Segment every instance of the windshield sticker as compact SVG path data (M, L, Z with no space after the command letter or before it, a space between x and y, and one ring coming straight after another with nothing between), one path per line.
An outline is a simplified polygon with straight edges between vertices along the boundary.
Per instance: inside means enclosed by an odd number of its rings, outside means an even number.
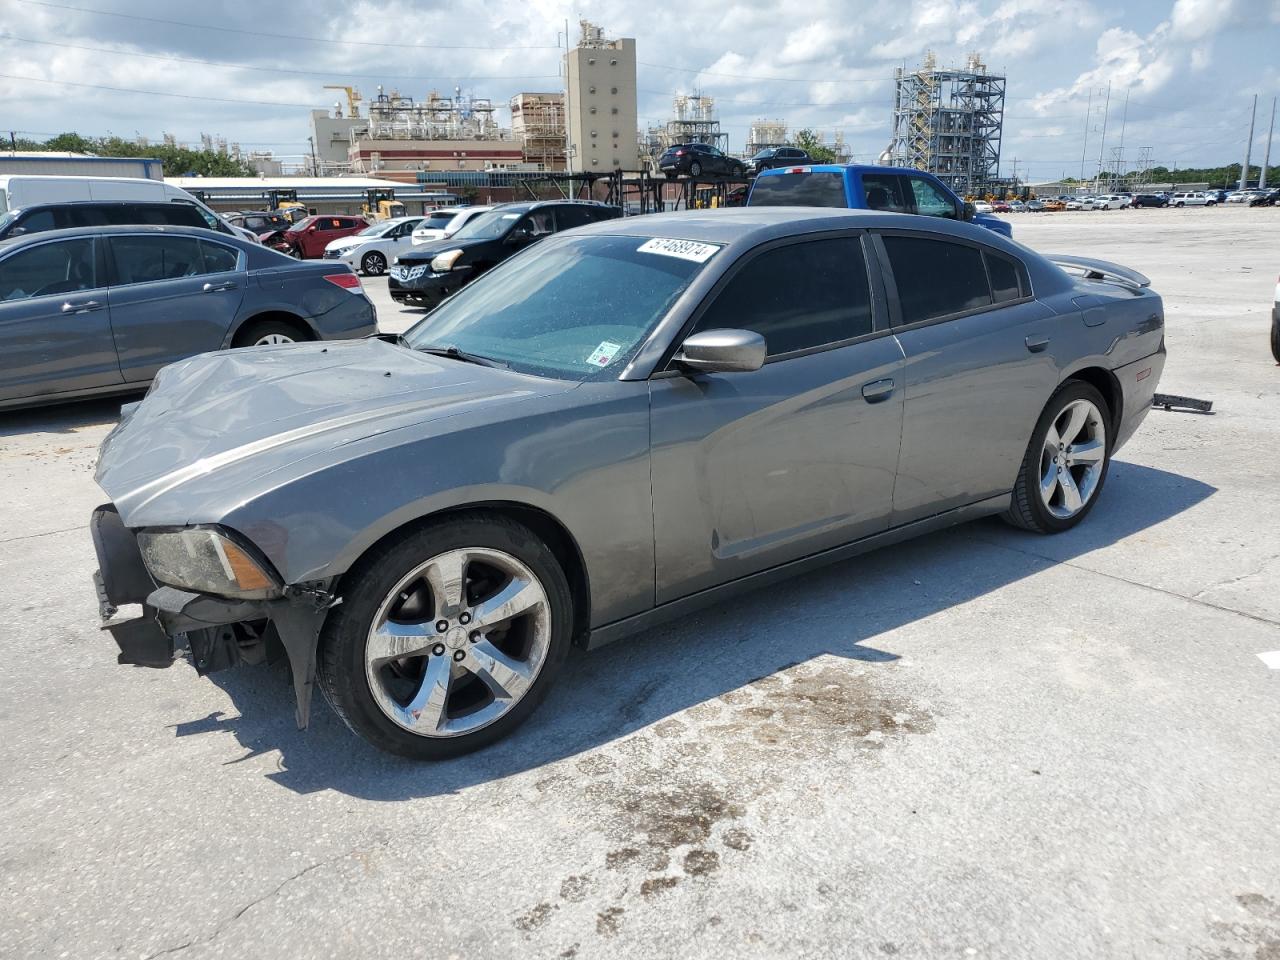
M586 362L598 367L607 367L621 349L623 345L609 341L602 341L588 358Z
M677 239L659 238L654 238L647 241L639 247L637 252L650 253L674 257L698 263L704 263L708 260L721 248L717 245Z

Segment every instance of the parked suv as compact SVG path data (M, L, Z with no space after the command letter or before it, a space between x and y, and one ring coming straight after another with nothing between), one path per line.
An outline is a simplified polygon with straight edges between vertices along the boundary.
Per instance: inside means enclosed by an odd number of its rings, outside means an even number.
M1179 208L1190 206L1213 206L1218 202L1215 195L1202 192L1174 192L1170 198L1170 205Z
M292 225L292 221L282 213L267 211L242 211L234 213L227 214L226 218L232 225L246 229L260 237L264 235L287 230Z
M741 177L746 175L747 165L740 160L727 156L714 146L700 143L687 143L670 146L661 156L658 164L661 172L669 178L674 178L681 175L697 177L709 174L726 176Z
M325 248L331 241L356 234L368 227L370 222L362 217L346 215L307 216L265 242L275 249L301 259L314 259L323 257Z
M1146 207L1167 207L1169 204L1169 196L1160 192L1155 194L1139 194L1134 196L1131 206L1135 208Z
M375 311L352 271L344 263L299 263L254 242L200 228L157 226L104 226L28 234L0 242L0 408L142 390L164 365L219 348L368 336L376 331Z
M12 210L0 216L0 239L51 230L114 225L164 225L206 228L211 226L226 235L236 235L229 225L216 217L211 225L200 209L190 203L166 201L144 202L108 202L83 201L60 203L45 203Z
M388 286L391 297L398 302L430 308L494 266L545 237L572 228L619 217L622 211L618 207L590 201L544 201L502 204L472 220L449 238L415 246L398 257L389 273Z
M756 175L766 169L791 166L811 164L813 161L806 151L795 147L772 147L761 150L747 162L747 172L751 175Z
M1012 237L1012 227L1008 222L990 213L979 213L974 203L965 203L937 178L920 170L883 166L822 164L795 168L777 168L764 171L754 180L746 206L810 206L864 209L931 216L959 220L968 220L1002 235Z

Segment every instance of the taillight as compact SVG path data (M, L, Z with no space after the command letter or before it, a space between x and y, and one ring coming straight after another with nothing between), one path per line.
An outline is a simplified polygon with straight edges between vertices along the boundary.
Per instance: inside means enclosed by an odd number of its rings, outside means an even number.
M354 292L362 292L361 283L358 277L353 273L341 273L337 274L326 275L324 279L333 284L347 290Z
M802 173L809 173L812 171L807 167L802 166L798 167L789 168L786 172L791 174Z
M678 150L676 151L675 152L675 156L681 156L685 155L686 151L682 150Z

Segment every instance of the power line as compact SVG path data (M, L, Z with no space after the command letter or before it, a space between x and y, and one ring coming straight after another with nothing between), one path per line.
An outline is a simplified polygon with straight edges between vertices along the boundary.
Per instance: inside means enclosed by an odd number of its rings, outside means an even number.
M379 80L408 80L419 81L446 80L530 80L557 79L559 74L530 75L472 76L453 75L425 76L374 74L356 74L332 70L311 71L277 67L267 67L223 61L180 57L127 50L93 47L69 43L21 37L11 34L0 34L0 40L14 41L107 54L138 57L160 61L203 65L262 72L328 77L332 77L336 74L341 78Z
M338 39L247 30L238 28L136 15L53 2L49 0L19 0L19 2L43 7L152 23L226 33L275 39L322 43L346 46L363 46L410 49L465 50L548 50L561 48L550 45L529 45L517 46L417 44Z
M0 74L1 79L40 83L151 96L161 96L191 100L237 104L314 108L315 104L289 102L209 97L160 91L135 89L95 84L90 84L41 78Z

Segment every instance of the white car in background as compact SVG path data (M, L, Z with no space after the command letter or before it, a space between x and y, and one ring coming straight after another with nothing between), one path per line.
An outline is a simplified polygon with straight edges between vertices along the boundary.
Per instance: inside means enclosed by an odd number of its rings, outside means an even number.
M982 200L978 200L974 202L975 212L990 214L994 212L993 206L990 202Z
M412 245L411 237L414 230L425 218L418 216L411 216L378 221L356 234L330 241L324 249L323 258L340 260L358 271L370 276L379 276L385 273L389 264L399 252Z
M1077 211L1087 209L1092 203L1092 198L1080 198L1078 197L1067 200L1064 205L1066 210L1075 210Z
M1130 198L1119 195L1106 195L1095 198L1092 209L1099 210L1126 209L1130 206Z
M473 218L494 208L492 205L476 205L441 209L428 214L413 234L412 242L416 245L432 242L450 237Z

